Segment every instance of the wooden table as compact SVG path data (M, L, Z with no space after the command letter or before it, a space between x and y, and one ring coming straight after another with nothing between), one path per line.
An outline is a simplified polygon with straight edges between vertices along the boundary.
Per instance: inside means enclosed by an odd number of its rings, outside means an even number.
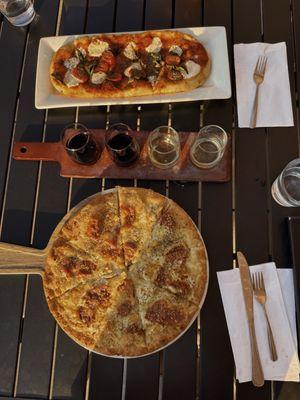
M89 195L117 184L134 185L133 181L63 179L59 176L57 164L14 161L10 156L12 141L56 141L63 126L77 119L91 128L105 128L108 123L123 121L133 128L148 129L167 123L170 118L174 127L181 130L197 130L200 125L212 123L220 125L233 134L233 174L231 183L214 184L137 181L138 186L149 187L177 201L199 225L208 249L210 264L210 283L207 298L198 320L180 340L163 352L146 358L126 361L91 355L73 342L57 327L47 308L39 276L0 276L0 398L71 399L109 400L116 399L224 400L231 399L296 399L300 398L300 384L266 382L264 388L256 389L250 384L238 384L234 378L234 364L215 271L233 268L237 248L244 251L251 264L273 260L280 266L291 265L286 216L300 215L300 210L281 208L274 203L270 195L270 185L286 163L297 156L299 151L297 116L299 111L296 94L300 89L300 2L295 0L108 0L36 0L35 5L40 18L28 28L18 29L3 21L0 32L0 79L1 83L0 102L0 145L1 241L44 248L55 225L70 207ZM263 41L270 42L287 41L287 46L295 127L250 130L236 128L236 106L234 100L185 103L158 105L98 107L41 111L34 108L34 96L36 61L39 41L42 36L178 27L200 26L224 25L227 30L231 68L232 68L232 43Z

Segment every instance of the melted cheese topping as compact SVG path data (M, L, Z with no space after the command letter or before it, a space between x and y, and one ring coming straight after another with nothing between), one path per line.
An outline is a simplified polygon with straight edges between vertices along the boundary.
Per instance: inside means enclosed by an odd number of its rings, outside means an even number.
M181 56L183 52L183 50L177 45L172 45L171 47L170 45L169 52L170 52L179 56Z
M142 68L139 62L135 62L124 70L124 75L129 78L131 77L131 73L132 69L136 69L141 70Z
M136 44L132 41L128 43L123 52L126 57L131 60L136 60L138 58L135 51L136 51Z
M79 59L76 57L72 57L64 61L64 65L67 69L71 69L76 68L79 63Z
M64 83L65 83L67 87L73 87L78 86L81 82L80 80L73 76L70 70L68 70L65 75L64 79Z
M190 60L186 62L186 67L188 72L182 72L184 79L189 79L197 75L198 75L201 70L201 66L193 61L191 60Z
M100 57L103 53L105 51L109 49L109 44L106 42L97 39L95 40L94 40L89 44L88 49L89 55L95 57Z
M91 77L91 82L96 85L98 85L102 83L103 83L106 78L106 73L102 72L97 72L99 73L93 73Z
M149 53L159 53L162 47L162 43L159 37L154 37L151 44L147 47L146 46L146 51Z

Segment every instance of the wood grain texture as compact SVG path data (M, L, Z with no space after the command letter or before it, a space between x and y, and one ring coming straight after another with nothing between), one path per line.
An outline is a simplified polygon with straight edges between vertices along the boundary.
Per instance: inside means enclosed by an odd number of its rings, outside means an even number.
M0 242L0 274L42 274L44 270L44 265L47 252L23 246L21 246L6 243Z
M6 242L11 242L24 245L29 245L30 241L36 184L37 168L37 162L29 168L24 168L21 162L18 166L12 160L9 171L4 166L10 150L6 145L10 139L13 125L15 138L26 137L27 129L30 125L39 127L42 131L44 112L38 112L34 108L34 88L36 60L39 38L43 36L48 36L54 33L55 25L57 1L48 2L37 0L35 6L39 13L40 19L28 27L20 29L12 26L6 20L3 26L1 37L2 46L0 51L6 55L5 62L1 62L1 85L2 89L0 97L1 110L5 110L1 118L0 129L1 143L0 174L7 174L7 184L5 208L3 216L2 235L1 239ZM25 284L25 277L2 277L0 282L1 294L1 316L5 320L0 335L0 381L1 393L12 394L15 385L17 389L18 377L16 373L16 367L18 344L23 338L24 319L22 314ZM2 186L0 190L2 199L5 192ZM40 136L34 139L39 140ZM3 304L6 310L2 309Z
M55 161L59 163L61 168L60 175L64 177L90 178L99 177L122 179L141 179L160 180L162 179L192 181L204 181L225 182L230 180L231 176L231 142L229 138L224 154L221 160L215 167L207 169L202 169L195 166L190 159L190 149L197 136L197 132L178 132L180 140L181 151L179 160L173 167L165 169L158 168L153 165L149 157L148 144L148 140L149 132L143 131L132 131L131 134L137 142L141 151L139 159L132 165L126 168L117 166L111 158L105 146L105 130L90 130L102 151L99 159L96 163L89 165L79 164L72 160L65 150L61 142L51 143L15 142L13 149L13 157L18 160L32 160Z
M203 183L201 201L201 230L207 247L210 265L210 282L207 297L201 312L200 329L201 338L200 357L200 399L215 399L220 398L229 399L233 398L233 386L234 366L231 348L222 304L218 286L216 272L220 270L231 268L233 263L232 220L232 187L230 183L219 185L212 183ZM218 1L214 0L205 0L204 5L204 25L225 26L226 30L229 49L232 45L231 28L232 24L231 17L231 1L227 0ZM222 101L212 101L204 103L204 110L203 125L214 123L223 127L227 132L231 132L233 110L232 99ZM230 65L232 69L232 56L229 51Z

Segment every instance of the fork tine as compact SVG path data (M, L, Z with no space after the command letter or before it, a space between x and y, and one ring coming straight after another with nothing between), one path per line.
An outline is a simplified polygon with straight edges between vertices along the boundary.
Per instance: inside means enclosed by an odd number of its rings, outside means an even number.
M258 57L257 62L255 68L255 72L259 71L258 70L259 63L260 61L260 57Z
M253 275L254 279L254 287L256 291L257 288L257 282L256 278L256 274L255 271Z
M255 273L256 275L256 289L259 289L259 277L257 272Z
M262 286L264 291L266 292L265 288L264 279L263 272L261 272L262 282Z
M267 64L267 60L268 60L266 56L265 59L263 70L263 74L264 76Z
M261 271L260 274L260 285L261 289L264 289L263 282L263 276Z

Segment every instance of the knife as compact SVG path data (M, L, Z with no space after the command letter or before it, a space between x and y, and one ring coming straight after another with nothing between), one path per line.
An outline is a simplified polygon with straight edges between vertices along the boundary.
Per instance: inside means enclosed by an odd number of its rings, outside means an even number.
M264 386L264 377L258 350L256 338L254 322L253 299L253 291L249 267L245 257L242 252L237 252L237 258L240 272L240 276L244 299L245 306L248 322L250 337L251 348L252 356L252 381L254 386L259 387Z

